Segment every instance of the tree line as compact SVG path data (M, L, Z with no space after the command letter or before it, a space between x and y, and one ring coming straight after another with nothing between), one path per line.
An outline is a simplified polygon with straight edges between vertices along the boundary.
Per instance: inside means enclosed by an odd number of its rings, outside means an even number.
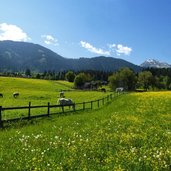
M130 90L143 90L147 91L148 89L155 90L159 90L163 89L167 90L171 90L171 69L159 69L149 68L145 69L138 73L136 73L132 70L128 68L123 68L116 72L111 75L108 80L109 81L109 85L113 90L117 87L123 87L129 91Z
M31 72L31 70L26 68L25 72L6 72L0 73L3 76L24 77L34 78L38 79L55 80L66 80L70 82L74 82L75 88L84 88L85 83L89 82L93 82L93 84L98 84L98 86L100 86L102 82L108 82L108 84L112 90L114 90L118 87L123 87L127 90L130 91L139 89L146 90L150 89L154 90L163 89L167 90L171 90L171 68L162 68L164 69L150 68L144 69L140 72L137 73L132 70L129 68L124 68L112 73L113 72L98 71L92 70L80 71L74 72L76 71L63 71L59 72L53 71L45 71L42 73L37 73Z
M106 81L108 80L108 76L112 74L112 72L100 71L88 70L84 71L62 71L58 72L49 70L47 72L46 69L43 73L39 73L33 72L29 69L27 69L23 72L1 72L0 74L1 76L18 77L24 77L40 79L51 80L66 80L67 78L72 80L72 77L74 76L71 76L71 78L68 78L68 77L70 74L68 76L68 73L72 73L71 75L77 76L79 73L85 73L87 78L91 76L91 80L102 80Z

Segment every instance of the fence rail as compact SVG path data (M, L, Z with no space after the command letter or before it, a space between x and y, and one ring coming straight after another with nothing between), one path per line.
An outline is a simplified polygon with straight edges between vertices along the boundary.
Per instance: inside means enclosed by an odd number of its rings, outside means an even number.
M103 98L91 101L84 102L80 103L74 103L70 105L51 105L49 101L46 105L32 106L30 101L28 105L29 106L13 107L4 107L0 106L0 128L4 127L3 126L3 123L8 122L22 120L29 120L33 118L48 117L51 115L56 114L81 110L98 108L113 99L113 98L118 96L120 94L110 94ZM13 118L8 117L4 119L4 112L7 111L12 111L14 110L27 110L26 114L27 115L18 117L13 116ZM44 108L46 109L46 113L44 114L32 114L32 109L36 109L38 108ZM51 109L56 109L58 108L62 110L56 110L53 112L51 112Z

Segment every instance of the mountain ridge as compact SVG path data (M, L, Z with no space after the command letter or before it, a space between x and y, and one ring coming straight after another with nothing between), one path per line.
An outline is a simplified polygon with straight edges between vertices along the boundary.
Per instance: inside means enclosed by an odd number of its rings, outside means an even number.
M134 70L134 71L138 71L141 70L141 67L137 65L131 63L125 60L117 58L111 57L100 56L96 57L88 58L83 57L75 59L71 58L65 58L49 49L38 44L31 43L25 42L19 42L11 41L7 40L9 41L0 41L0 71L23 71L27 68L31 69L32 71L41 72L48 70L60 71L73 70L77 71L86 70L112 71L115 71L119 69L124 67L128 67Z
M161 62L155 59L149 59L145 61L139 66L146 68L171 68L171 65L165 62Z

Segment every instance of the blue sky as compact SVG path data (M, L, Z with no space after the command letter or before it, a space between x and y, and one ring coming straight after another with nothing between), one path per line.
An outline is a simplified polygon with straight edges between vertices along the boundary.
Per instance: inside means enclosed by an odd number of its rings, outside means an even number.
M0 11L0 40L11 40L31 42L42 45L67 58L91 57L103 55L104 56L110 56L127 60L135 64L140 64L148 59L158 59L156 60L167 62L171 64L171 0L1 0Z

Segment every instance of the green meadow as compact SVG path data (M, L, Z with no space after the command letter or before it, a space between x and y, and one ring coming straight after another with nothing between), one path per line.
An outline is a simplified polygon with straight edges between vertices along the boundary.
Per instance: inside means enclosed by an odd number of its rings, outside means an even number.
M154 170L169 171L171 168L171 92L165 92L128 93L114 98L99 109L72 112L65 114L59 115L53 115L48 118L34 119L30 121L14 123L7 127L0 130L0 166L2 171L25 170L48 170L66 171L70 170L89 171L108 171L112 170L121 171L149 171ZM14 78L4 78L0 77L0 92L4 93L4 98L0 99L1 106L15 106L28 104L30 100L34 105L45 104L49 101L56 104L60 89L72 89L73 85L67 82L50 81ZM94 91L74 91L65 92L66 97L71 98L76 102L88 101L104 97L106 94ZM14 99L11 94L15 91L21 92L18 99Z
M70 83L66 81L56 81L38 80L34 79L18 78L14 78L0 77L0 93L3 93L4 97L0 99L0 105L4 107L17 106L22 106L26 105L30 102L34 105L44 105L48 103L46 102L50 102L52 104L57 104L57 101L59 97L59 93L61 90L65 90L65 96L66 98L70 98L76 103L80 102L93 100L104 97L104 93L95 91L80 91L73 90L73 86L73 83ZM15 92L19 92L20 94L18 98L13 98L13 93ZM105 95L109 94L110 93L106 93ZM74 91L68 91L68 90L72 90Z
M59 98L60 91L63 90L65 91L65 98L69 98L73 100L73 102L78 103L80 103L98 99L100 99L107 96L107 95L111 94L111 92L103 93L104 92L92 91L84 91L74 90L73 87L73 83L70 83L66 81L56 81L38 80L34 79L18 78L14 78L0 77L0 93L3 93L4 98L0 98L0 106L5 107L13 107L28 106L30 101L32 106L46 105L47 107L48 101L51 105L55 105L59 104L57 102ZM4 111L2 115L3 120L4 119L12 119L12 118L28 116L28 110L12 110L8 111ZM47 114L47 108L38 108L36 109L32 109L31 111L31 115ZM61 109L57 108L52 108L50 113L57 113L61 112ZM14 91L15 92L19 92L19 97L15 98L13 96ZM82 108L82 104L76 106L77 108L78 109ZM88 105L87 103L87 108L89 107L90 109L90 104ZM65 110L68 110L68 107L66 107ZM96 106L97 108L97 103Z

